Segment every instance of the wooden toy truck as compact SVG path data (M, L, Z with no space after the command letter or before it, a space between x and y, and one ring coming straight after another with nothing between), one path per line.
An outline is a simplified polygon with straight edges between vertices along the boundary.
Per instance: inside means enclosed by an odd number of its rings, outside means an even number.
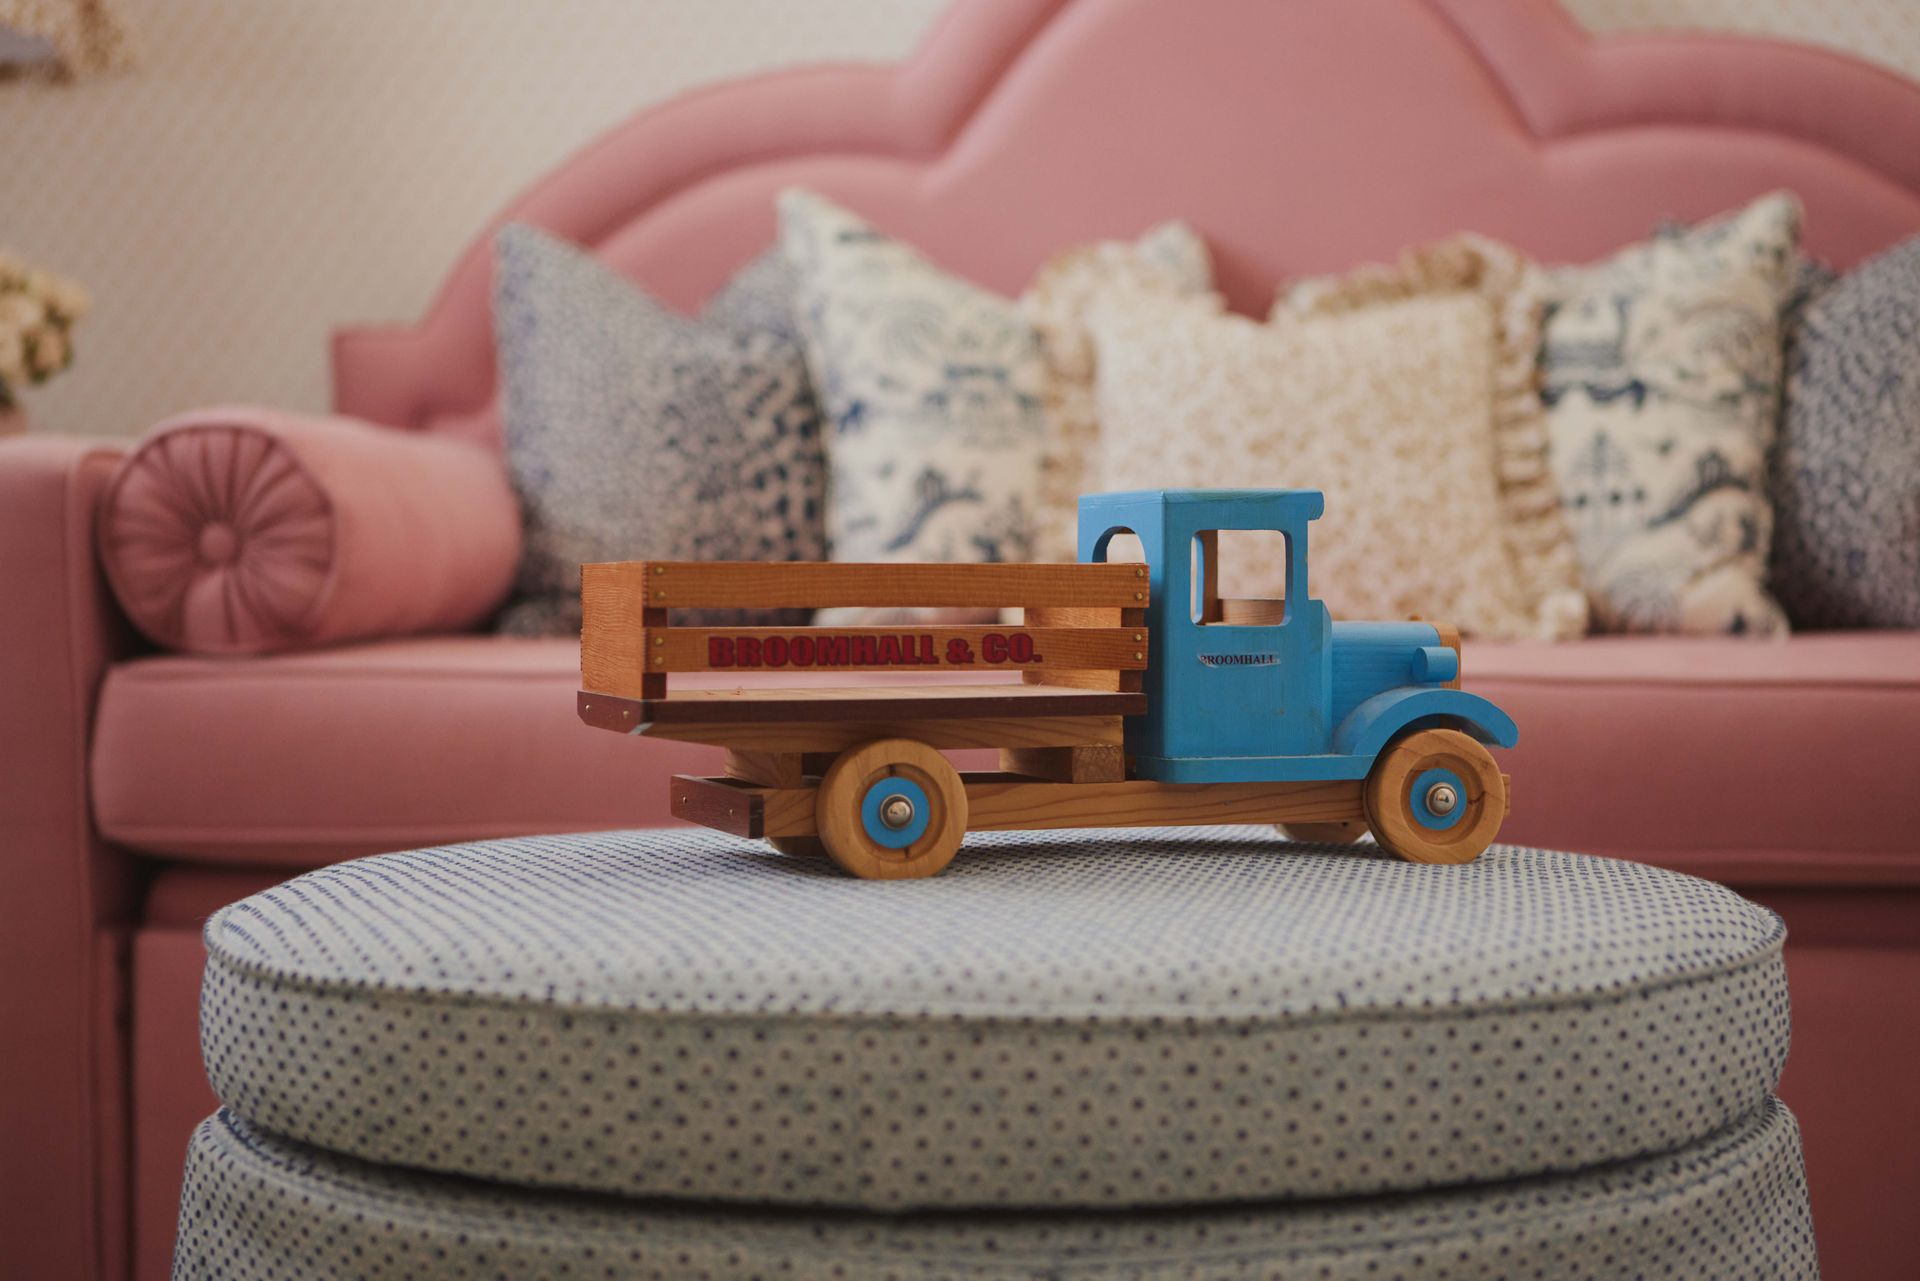
M1137 491L1081 499L1078 565L621 562L583 565L582 720L597 727L726 748L726 776L671 779L674 815L796 854L825 854L856 877L888 879L936 875L972 830L1272 822L1300 840L1354 841L1370 830L1380 846L1407 861L1468 863L1490 844L1509 810L1508 783L1486 748L1514 744L1515 724L1492 702L1460 690L1460 643L1454 629L1429 623L1336 622L1308 592L1307 524L1324 509L1317 490ZM1021 607L1021 625L836 628L696 628L669 625L676 608L742 606ZM1217 586L1221 531L1283 534L1287 585L1283 600L1221 599ZM672 673L926 671L925 685L668 688ZM999 771L958 773L941 752L961 748L999 748ZM942 672L1017 672L1017 684L940 683ZM1115 537L1137 534L1145 563L1106 563Z

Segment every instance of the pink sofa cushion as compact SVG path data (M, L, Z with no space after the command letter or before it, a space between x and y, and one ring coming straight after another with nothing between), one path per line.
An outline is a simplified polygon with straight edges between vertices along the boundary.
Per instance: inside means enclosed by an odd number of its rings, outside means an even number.
M367 637L467 627L495 608L511 582L521 543L518 509L497 455L462 442L383 429L348 419L308 417L261 408L222 408L183 415L156 428L124 461L100 504L102 562L124 611L147 636L165 648L204 654L259 654Z
M667 777L674 772L719 773L723 756L714 749L594 730L577 720L578 646L569 640L471 636L402 639L235 663L180 655L139 660L114 667L105 684L95 736L92 775L96 819L110 839L139 851L214 862L268 864L303 869L340 858L464 840L669 823ZM993 768L993 752L960 754L971 768ZM876 673L855 679L876 684L913 678ZM761 675L761 684L793 683L775 673ZM708 678L678 677L687 686Z
M1913 760L1920 759L1920 632L1806 633L1778 643L1715 637L1603 637L1566 645L1469 643L1464 653L1464 684L1506 707L1520 727L1520 742L1502 761L1514 780L1514 808L1500 839L1654 862L1747 887L1794 885L1920 885L1920 790L1912 785Z
M482 837L667 823L667 774L719 771L717 750L590 730L576 720L577 647L568 641L467 636L397 640L234 664L179 655L142 659L113 667L102 692L93 752L93 805L104 836L136 850L200 861L306 867L345 856ZM1466 683L1509 707L1521 726L1521 744L1502 761L1515 780L1515 807L1503 839L1640 859L1750 883L1920 883L1910 832L1920 827L1920 798L1905 777L1920 752L1920 632L1805 635L1777 645L1716 638L1611 638L1558 646L1468 644ZM991 753L969 753L965 764L991 769Z

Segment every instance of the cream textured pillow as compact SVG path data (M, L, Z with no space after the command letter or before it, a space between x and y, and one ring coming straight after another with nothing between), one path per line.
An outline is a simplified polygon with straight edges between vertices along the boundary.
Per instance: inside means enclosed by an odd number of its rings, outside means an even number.
M1096 347L1087 326L1088 309L1100 298L1116 291L1132 291L1150 296L1210 298L1213 285L1212 267L1203 238L1185 223L1171 222L1152 228L1135 242L1104 241L1071 250L1046 263L1022 296L1020 308L1039 333L1049 374L1046 387L1047 443L1043 452L1036 554L1043 561L1077 560L1078 497L1098 488L1100 436L1094 382Z
M1525 259L1492 243L1464 238L1413 254L1396 268L1370 268L1342 280L1306 282L1282 298L1269 325L1222 313L1216 303L1112 292L1092 308L1104 486L1108 488L1280 486L1325 490L1328 511L1316 530L1313 589L1338 617L1357 619L1429 618L1484 636L1571 637L1585 630L1584 597L1547 475L1538 400L1530 384L1539 313L1537 273ZM1278 570L1269 580L1237 584L1236 594L1279 594L1285 586Z
M1776 433L1783 360L1782 314L1794 287L1800 208L1793 196L1777 193L1706 225L1664 232L1599 264L1553 272L1542 359L1554 467L1576 538L1597 623L1606 631L1783 634L1788 620L1765 586L1774 519L1765 471Z

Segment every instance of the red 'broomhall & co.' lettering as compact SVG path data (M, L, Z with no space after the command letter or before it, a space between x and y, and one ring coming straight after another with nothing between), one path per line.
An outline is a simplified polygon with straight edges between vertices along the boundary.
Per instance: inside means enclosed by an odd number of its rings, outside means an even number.
M967 666L978 661L989 665L1043 663L1030 634L1023 632L982 634L977 657L966 638L951 638L942 653L936 647L936 637L929 633L843 635L799 632L791 635L708 637L708 668L783 668L915 666Z

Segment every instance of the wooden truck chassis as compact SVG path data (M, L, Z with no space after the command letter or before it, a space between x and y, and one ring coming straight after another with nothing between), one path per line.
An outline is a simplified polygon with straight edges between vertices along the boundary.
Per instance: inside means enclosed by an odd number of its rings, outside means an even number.
M968 805L968 829L981 831L1240 823L1275 824L1365 822L1361 782L1165 784L1147 780L1078 783L1045 781L1010 772L961 772ZM811 837L818 835L814 801L817 779L790 787L768 787L738 777L705 778L676 775L671 795L674 816L739 836L754 838Z

